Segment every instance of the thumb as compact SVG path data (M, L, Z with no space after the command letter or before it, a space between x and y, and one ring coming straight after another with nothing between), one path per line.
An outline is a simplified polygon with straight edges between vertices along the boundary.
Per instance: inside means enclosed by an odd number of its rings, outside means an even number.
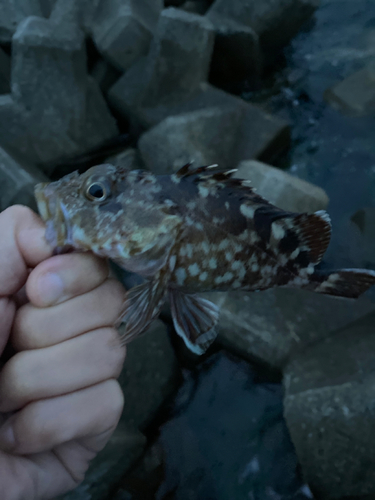
M27 207L14 205L0 214L0 297L8 296L17 292L25 284L28 274L28 269L35 266L42 261L51 256L52 250L47 243L44 237L45 229L44 224L38 216Z
M0 356L8 340L14 318L16 307L10 296L16 293L24 284L28 276L28 269L36 265L50 256L52 252L44 238L45 226L39 217L27 207L19 206L13 206L0 213L0 337Z

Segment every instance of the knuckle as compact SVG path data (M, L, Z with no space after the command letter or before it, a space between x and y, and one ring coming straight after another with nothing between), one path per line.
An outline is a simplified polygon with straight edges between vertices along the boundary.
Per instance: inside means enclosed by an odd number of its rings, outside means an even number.
M106 388L108 396L108 400L107 405L109 417L116 425L122 413L124 406L124 397L123 393L119 384L116 380L112 379L107 382L107 386Z
M11 396L12 400L22 398L28 393L28 383L27 385L28 377L24 377L26 363L28 358L27 353L20 352L14 355L5 365L1 372L0 385L3 398Z
M6 214L13 219L17 220L18 219L24 219L34 215L31 209L25 206L21 205L14 205L8 208L3 212L4 216Z
M32 327L33 325L33 321L30 321L33 310L33 306L30 304L26 304L20 308L15 316L12 331L12 337L13 344L17 350L24 350L32 349L35 345L35 333Z
M125 356L125 349L121 346L120 341L119 334L115 328L104 328L103 331L103 340L108 357L108 361L111 367L111 374L117 377L121 372Z

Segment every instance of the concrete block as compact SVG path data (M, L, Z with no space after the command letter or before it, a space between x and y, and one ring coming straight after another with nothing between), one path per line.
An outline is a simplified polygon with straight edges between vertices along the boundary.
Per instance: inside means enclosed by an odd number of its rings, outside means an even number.
M325 92L325 98L334 108L347 113L355 115L375 114L375 64L366 67L356 72Z
M221 311L219 323L219 341L222 345L249 360L256 360L278 370L282 369L290 357L297 352L306 350L310 344L327 337L340 328L344 327L375 310L375 304L365 297L357 300L341 299L296 289L279 288L263 291L258 293L232 292L206 294L208 298L220 306Z
M0 94L5 94L10 93L10 80L11 64L10 57L0 48Z
M240 105L231 107L214 107L168 117L160 123L141 136L138 145L143 161L148 168L158 174L174 172L190 161L194 161L196 165L207 165L220 162L220 166L224 168L230 166L232 154L236 143L236 131L240 125L243 114L243 109Z
M304 23L308 20L319 5L319 0L216 0L206 14L208 18L219 16L230 19L253 29L259 37L260 44L265 58L268 62L294 37ZM235 47L232 53L235 54Z
M215 90L213 96L205 95L207 104L216 102L216 106L202 108L195 111L170 116L142 135L139 141L139 147L143 161L148 168L157 173L172 173L188 162L194 161L198 164L207 164L218 163L221 168L232 168L240 159L264 156L270 157L277 156L278 151L288 146L288 127L286 123L268 115L259 108L246 103L220 91ZM220 100L220 92L225 98Z
M104 59L100 58L94 65L91 71L91 75L97 83L103 94L106 95L108 91L115 83L121 75L121 72L120 72Z
M375 317L374 313L332 336L295 355L283 372L286 395L284 402L284 411L287 423L305 478L316 498L333 499L345 498L358 499L375 498L375 446L373 437L375 432L374 407L375 395L374 358L373 354L375 347Z
M191 12L196 14L203 15L205 14L209 7L209 2L205 0L187 0L182 4L180 6L181 9L187 12Z
M354 230L352 241L359 253L358 259L362 262L364 262L367 267L371 268L375 267L375 207L367 207L357 211L351 218L350 223Z
M208 84L201 84L198 90L192 95L177 102L166 102L148 107L136 99L132 100L130 88L123 76L112 88L109 93L110 102L114 105L121 114L129 119L133 130L137 132L147 129L159 123L164 119L174 115L202 111L208 108L230 108L243 109L242 114L243 118L237 129L227 132L235 138L236 146L232 151L230 162L231 168L243 159L256 158L271 162L283 151L289 147L290 141L290 131L288 123L266 113L261 109ZM168 137L159 137L161 142L158 148L167 148ZM211 134L226 128L224 124L215 123L215 130ZM219 140L228 142L230 138L221 136ZM222 159L216 156L216 162L222 164ZM197 138L202 147L205 147L201 139ZM178 119L181 126L185 119ZM196 120L199 114L191 116ZM187 152L191 151L190 145Z
M146 167L143 163L138 150L134 148L127 148L127 149L109 157L106 160L106 162L119 167L131 170L138 169L143 169Z
M210 72L210 81L214 84L230 91L236 91L245 80L249 88L259 88L263 67L262 55L259 42L259 37L252 28L225 17L217 15L211 15L209 18L214 26L216 34Z
M145 436L140 432L134 429L131 429L121 420L105 448L96 457L91 463L84 480L78 487L71 492L61 496L58 500L102 500L105 498L110 498L112 491L122 477L142 455L145 449L147 441Z
M98 49L103 55L110 62L119 69L125 71L141 56L146 55L149 48L150 42L155 31L158 19L163 6L161 0L102 0L99 4L93 17L91 29L93 39Z
M119 379L126 401L122 419L129 427L142 430L150 423L165 400L177 389L181 375L175 355L169 339L167 327L159 320L154 322L146 333L129 344L127 350L127 359Z
M0 97L0 145L36 164L46 164L59 158L79 153L104 141L117 133L117 128L113 119L108 110L96 83L87 76L84 38L82 33L75 25L69 25L70 29L66 30L63 24L59 25L41 18L30 17L20 24L13 38L12 94Z
M200 89L200 83L207 79L213 44L214 33L211 23L203 17L176 9L171 8L164 10L160 17L155 36L152 42L148 56L140 60L127 71L110 90L109 97L118 110L126 115L130 113L136 120L138 115L142 113L141 108L150 109L159 108L162 115L164 105L176 105L184 101ZM154 124L170 114L168 109L161 118L148 125ZM137 118L140 123L144 120Z
M30 16L43 16L40 0L1 0L0 5L0 43L9 43L18 26L21 21Z
M312 213L319 210L325 210L329 202L329 198L323 189L310 183L296 177L282 170L254 160L245 160L238 165L238 170L234 177L250 180L258 194L262 196L275 205L285 210L295 212L307 212Z
M47 177L40 171L34 167L17 161L7 153L4 149L0 148L0 212L4 210L8 207L15 204L21 204L26 205L36 210L36 205L34 195L34 187L36 183L48 181Z

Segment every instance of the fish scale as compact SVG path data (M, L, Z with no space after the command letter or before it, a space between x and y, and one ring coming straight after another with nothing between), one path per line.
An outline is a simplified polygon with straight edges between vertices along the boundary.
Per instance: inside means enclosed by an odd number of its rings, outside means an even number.
M56 182L36 185L35 193L40 213L47 224L46 239L57 253L68 250L91 251L100 256L111 259L126 270L137 273L145 278L144 283L128 290L122 319L126 325L122 341L128 342L146 330L159 313L164 302L169 300L175 330L194 353L202 354L215 338L219 312L215 304L199 296L199 292L236 290L256 291L278 286L296 287L341 297L356 298L375 283L375 271L359 269L347 269L325 272L314 269L326 251L331 235L331 226L328 214L322 210L311 215L287 212L273 205L254 191L247 181L231 178L235 170L219 171L216 165L194 168L189 163L174 174L157 176L142 170L130 171L106 163L92 168L83 174L73 173Z

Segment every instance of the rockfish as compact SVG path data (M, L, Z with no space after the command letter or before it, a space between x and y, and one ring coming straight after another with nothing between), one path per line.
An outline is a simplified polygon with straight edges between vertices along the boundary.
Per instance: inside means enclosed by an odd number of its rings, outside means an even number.
M141 170L130 171L108 164L103 164L92 168L83 174L73 173L56 182L37 185L35 192L40 214L47 224L46 239L59 252L71 248L82 251L91 251L99 256L109 258L123 268L145 278L144 283L129 290L124 308L125 331L123 339L126 343L147 329L153 319L157 317L165 300L169 299L175 329L193 352L201 355L214 339L219 312L215 304L199 296L198 292L235 290L256 291L278 286L302 288L325 294L356 298L375 283L375 271L359 269L346 269L329 272L316 270L315 266L320 262L330 241L331 227L329 216L324 210L312 214L288 212L276 207L257 194L246 181L230 177L234 171L218 171L212 166L193 168L189 163L173 175L157 175Z

